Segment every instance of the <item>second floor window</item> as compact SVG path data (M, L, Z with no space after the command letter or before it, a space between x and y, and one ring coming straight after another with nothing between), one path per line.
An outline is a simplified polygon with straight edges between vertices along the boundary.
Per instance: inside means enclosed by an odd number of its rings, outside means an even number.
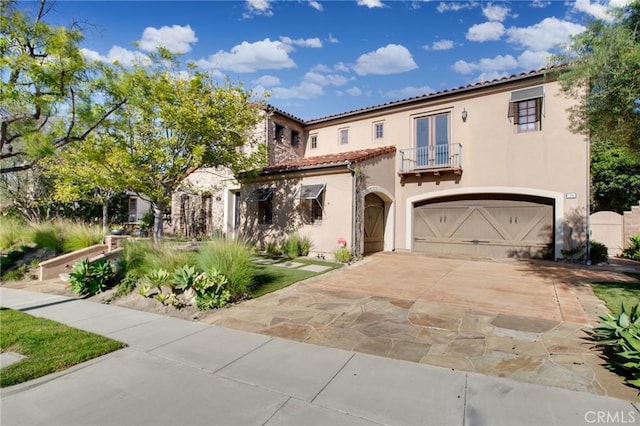
M340 132L340 143L341 145L348 144L349 142L349 133L348 129L341 129Z
M510 92L509 117L513 119L513 123L516 127L517 132L527 132L541 130L542 126L542 114L544 95L544 90L543 86L538 86Z
M279 142L283 140L284 136L284 132L285 130L284 126L282 126L276 123L275 126L275 140Z
M318 138L317 135L312 135L311 137L311 141L310 146L311 144L311 149L316 149L317 147L317 142Z
M382 123L375 123L374 126L374 138L377 139L383 139L384 137L384 124Z
M541 98L534 99L517 102L515 105L516 110L514 114L514 121L517 126L518 132L525 132L539 130L541 121Z

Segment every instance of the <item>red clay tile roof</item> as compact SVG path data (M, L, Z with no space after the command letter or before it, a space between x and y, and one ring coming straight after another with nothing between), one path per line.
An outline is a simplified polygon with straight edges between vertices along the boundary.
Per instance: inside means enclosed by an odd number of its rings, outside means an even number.
M395 152L396 146L386 146L384 147L367 149L351 151L333 154L303 158L297 161L287 162L265 167L263 173L281 172L290 171L313 167L331 166L343 164L347 162L357 163L369 159L385 154Z

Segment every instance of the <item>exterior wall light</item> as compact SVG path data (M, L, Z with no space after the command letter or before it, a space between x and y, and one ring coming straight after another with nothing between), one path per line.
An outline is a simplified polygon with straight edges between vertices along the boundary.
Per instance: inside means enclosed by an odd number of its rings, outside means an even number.
M465 122L467 121L468 113L465 108L464 110L463 108L463 111L461 113L462 121Z

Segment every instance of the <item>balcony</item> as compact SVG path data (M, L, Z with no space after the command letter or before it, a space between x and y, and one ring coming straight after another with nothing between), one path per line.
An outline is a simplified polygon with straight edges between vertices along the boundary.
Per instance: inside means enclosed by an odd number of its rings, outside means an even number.
M449 172L456 174L461 174L462 170L462 146L458 143L444 145L433 145L410 149L399 150L399 176L405 176L414 175L418 176L430 174L433 175Z

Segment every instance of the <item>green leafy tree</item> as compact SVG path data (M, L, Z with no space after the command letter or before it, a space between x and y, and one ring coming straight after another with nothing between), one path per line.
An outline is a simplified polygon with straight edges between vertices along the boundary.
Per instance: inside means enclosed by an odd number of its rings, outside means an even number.
M118 173L112 173L111 178L120 180L120 185L133 191L151 202L155 217L154 238L162 238L162 213L169 208L172 195L180 183L192 172L202 167L225 166L235 171L252 169L262 165L265 157L264 147L255 140L255 128L261 119L260 110L252 101L250 93L228 82L221 85L216 84L209 74L199 71L192 65L183 70L179 61L166 50L160 49L157 54L150 55L150 63L138 64L128 68L117 65L106 78L111 91L117 96L126 96L129 101L110 118L112 124L108 131L112 146L110 152L119 163L109 166Z
M591 163L593 211L611 210L620 213L630 209L633 205L637 205L640 198L640 158L630 154L628 148L617 146L611 143L604 142L593 145L592 152L592 163Z
M635 0L628 5L614 11L615 19L611 22L596 20L590 23L586 31L574 36L566 52L555 57L555 63L570 65L563 68L558 77L563 91L582 101L572 110L572 129L589 135L594 145L601 142L614 143L629 148L629 154L637 156L640 151L640 0Z
M50 155L70 143L83 140L103 123L106 118L127 101L125 96L114 99L109 96L97 85L100 66L88 63L82 55L79 46L83 33L77 28L54 27L43 21L50 5L44 0L40 0L33 14L18 10L13 3L7 0L0 0L0 100L0 173L5 174L28 170L40 159Z
M126 190L121 179L114 177L119 173L123 173L119 159L111 149L113 141L104 135L91 135L84 140L70 145L61 151L57 157L44 162L47 175L52 178L54 185L54 200L64 203L79 201L98 203L102 206L102 221L103 231L107 234L109 222L109 206L114 199Z

